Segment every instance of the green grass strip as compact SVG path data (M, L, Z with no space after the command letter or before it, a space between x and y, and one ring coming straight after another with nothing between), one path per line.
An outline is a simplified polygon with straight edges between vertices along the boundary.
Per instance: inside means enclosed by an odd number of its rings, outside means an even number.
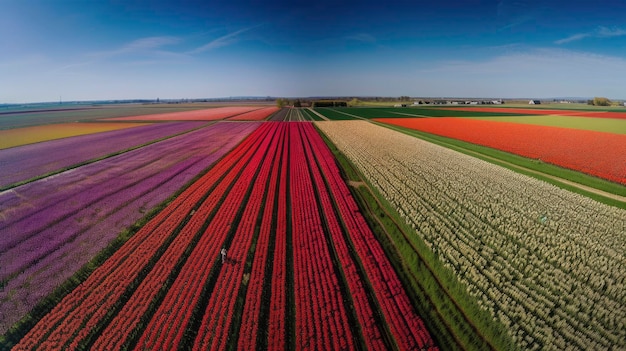
M305 108L300 109L300 110L309 120L318 121L323 121L323 119L317 115L313 113L307 109Z
M622 197L626 196L626 187L622 185L578 172L539 161L508 153L503 151L458 140L439 136L423 132L390 125L382 123L373 122L380 125L429 142L499 165L520 173L542 180L562 188L591 198L602 203L620 208L626 209L626 202L579 188L554 179L545 175L556 177L602 191L610 194L614 194Z
M355 119L355 118L345 114L336 111L336 109L328 108L315 108L315 112L316 111L331 120L351 120ZM344 112L344 109L340 110Z
M391 204L386 201L324 134L319 131L337 159L343 174L349 180L364 182L367 186L351 187L351 191L367 221L381 244L407 292L431 334L442 350L515 350L516 346L507 336L503 326L492 319L488 312L481 309L474 298L467 294L466 288L450 270L444 267L437 257L402 219Z
M620 134L626 134L626 119L604 118L595 118L580 116L539 115L533 116L523 116L477 117L469 117L472 119L496 122L506 122L533 125L567 128L584 130Z

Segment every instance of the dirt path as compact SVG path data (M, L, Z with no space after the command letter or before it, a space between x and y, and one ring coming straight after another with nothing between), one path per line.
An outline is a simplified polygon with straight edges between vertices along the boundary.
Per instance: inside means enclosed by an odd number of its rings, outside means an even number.
M362 181L357 181L349 180L348 183L351 186L357 188L361 186L368 186Z

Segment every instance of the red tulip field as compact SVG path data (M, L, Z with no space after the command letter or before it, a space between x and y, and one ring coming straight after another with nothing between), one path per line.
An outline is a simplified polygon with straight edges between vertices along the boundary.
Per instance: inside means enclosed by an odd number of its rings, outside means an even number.
M623 158L626 153L626 135L535 125L527 125L515 123L486 121L456 118L386 118L377 120L382 122L427 132L438 135L457 139L509 152L530 158L537 159L563 167L575 170L626 185L626 163Z
M264 124L171 203L119 249L83 283L70 293L25 336L15 349L64 349L88 348L106 350L127 348L142 349L175 349L181 347L223 349L237 345L244 349L254 349L261 343L272 349L284 349L289 341L299 349L356 349L364 346L370 349L428 349L436 347L379 244L361 215L333 160L332 155L311 123L268 122ZM223 264L218 256L222 246L229 252Z

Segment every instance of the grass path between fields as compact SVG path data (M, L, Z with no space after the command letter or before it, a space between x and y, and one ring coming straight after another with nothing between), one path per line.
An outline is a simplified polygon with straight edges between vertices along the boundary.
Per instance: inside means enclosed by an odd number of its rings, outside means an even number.
M367 118L352 114L334 109L333 111L358 119L367 121L371 122L371 120Z
M524 171L521 173L539 176L541 180L549 179L556 185L562 184L571 187L576 188L584 192L590 193L613 200L620 202L626 206L626 197L616 194L608 192L559 177L535 170L522 166L494 157L486 155L482 153L464 148L462 148L464 153L474 156L476 156L489 162L501 165L506 165L506 167L516 171ZM364 120L389 128L399 130L387 124L379 123L363 117L340 111L335 111L359 119ZM456 147L452 149L457 149Z
M422 313L422 317L431 324L429 330L442 346L463 350L496 350L503 340L493 340L485 334L481 328L456 299L460 298L453 293L433 267L429 260L409 237L409 233L399 221L397 214L391 213L388 204L383 203L378 192L374 190L368 182L364 180L362 175L346 157L336 149L330 140L322 133L324 139L338 159L349 186L353 188L353 194L371 226L371 221L376 223L374 231L382 234L385 239L380 242L386 242L390 244L393 251L399 255L398 265L394 268L411 281L405 288L412 290L424 299L417 298L421 301L421 309L426 308L430 313ZM408 245L411 251L419 261L419 265L409 263L410 259L401 253L400 245ZM429 279L425 280L417 276L415 269L425 269L420 275L428 275ZM453 326L453 322L461 320L463 327ZM438 323L427 319L437 315ZM369 201L363 194L368 193ZM433 293L433 284L437 293Z
M418 133L430 134L378 122L370 121L381 126L395 130L421 139L430 142L461 152L510 169L517 172L545 181L568 190L573 191L585 196L596 195L595 200L614 206L622 208L626 208L626 196L606 191L547 173L520 165L512 162L461 146L456 144L452 145L438 138L434 141L420 135ZM596 198L598 197L606 199L606 201ZM433 137L438 137L434 134Z
M378 197L369 185L363 181L351 181L348 183L358 191L358 188L362 186L370 193L376 202L380 210L384 212L404 238L406 244L410 246L413 251L420 259L423 264L430 273L438 287L439 291L443 292L447 298L455 307L467 324L482 341L488 345L489 349L494 350L496 349L480 330L472 321L438 277L429 263L421 253L409 239L407 236L407 232L401 229L401 225L396 221L395 216L389 213ZM425 294L429 298L428 302L439 316L441 321L457 345L462 348L464 343L455 332L449 320L443 317L443 313L426 292L420 281L410 267L406 267L407 263L402 259L401 263L404 267L404 269L420 287ZM382 220L375 214L375 210L369 205L365 203L372 219L376 221L386 237L397 252L400 252L398 245Z
M323 120L328 121L330 121L330 119L320 113L316 111L312 108L307 108L307 110L313 113L319 117Z
M484 158L485 158L505 164L511 168L518 169L544 177L549 178L553 180L591 193L626 203L626 197L620 195L607 192L562 178L548 174L518 165L493 157L471 150L466 150L469 154L479 155Z

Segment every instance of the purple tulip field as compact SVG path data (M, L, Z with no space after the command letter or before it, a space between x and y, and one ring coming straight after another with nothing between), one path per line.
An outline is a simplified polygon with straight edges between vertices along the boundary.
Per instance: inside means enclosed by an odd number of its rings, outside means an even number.
M8 328L57 286L71 276L106 246L123 230L139 219L228 152L261 124L256 122L248 123L220 122L202 127L207 122L160 123L133 129L128 133L124 130L58 140L5 150L0 155L0 163L11 162L15 167L0 170L1 186L32 178L88 160L92 160L172 135L189 132L153 143L0 192L0 227L3 233L0 237L0 333L6 332Z
M0 150L0 165L11 165L0 169L0 189L10 188L12 184L21 182L74 166L90 160L101 158L111 154L194 129L206 124L206 122L175 122L171 123L159 123L127 129L116 130L107 132L84 135L31 144Z

